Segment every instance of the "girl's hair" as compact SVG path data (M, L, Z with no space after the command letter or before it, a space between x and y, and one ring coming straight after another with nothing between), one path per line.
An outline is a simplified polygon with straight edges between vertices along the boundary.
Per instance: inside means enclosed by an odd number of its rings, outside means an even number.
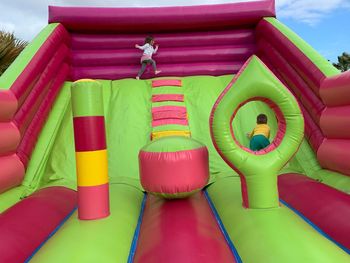
M267 116L264 114L259 114L257 117L257 124L267 124Z
M145 39L145 44L148 44L146 43L150 44L152 40L153 40L155 39L151 36L147 36Z

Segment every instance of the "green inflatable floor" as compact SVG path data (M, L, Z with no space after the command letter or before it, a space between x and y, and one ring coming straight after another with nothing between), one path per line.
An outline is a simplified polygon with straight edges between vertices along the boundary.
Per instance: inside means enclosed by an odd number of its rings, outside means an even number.
M139 181L138 154L139 150L150 141L151 125L151 99L152 95L151 80L124 79L116 81L102 80L107 137L111 201L111 216L105 220L86 222L78 221L75 213L68 220L34 257L31 262L97 262L90 260L99 255L97 261L110 262L103 254L108 253L122 262L126 262L137 221L143 196L142 188ZM318 261L309 261L301 255L291 256L288 262L326 262L332 256L345 263L343 252L317 233L285 207L280 208L280 212L272 211L255 216L258 211L243 211L241 205L239 179L237 175L220 157L212 144L209 128L209 116L213 105L219 95L234 76L229 75L219 77L199 76L182 78L186 105L188 113L190 131L193 138L205 144L208 148L210 156L210 186L208 192L217 208L230 235L239 237L242 245L237 247L246 262L260 262L259 257L270 255L282 259L282 255L293 253L292 248L299 249L301 243L305 251L315 249L314 241L325 254L315 250L315 254L326 255ZM55 104L39 139L28 168L23 185L0 196L0 209L4 210L31 193L40 188L57 185L76 189L75 158L72 118L70 99L70 82L66 82ZM350 181L347 177L321 169L308 143L304 140L297 154L281 172L298 172L323 181L339 189L350 192ZM238 140L247 147L249 142L245 134L253 129L258 113L265 113L268 117L273 137L276 133L277 124L272 111L262 102L250 102L240 109L232 125ZM245 235L239 235L236 224L251 224L251 231ZM246 242L253 242L248 247L256 247L255 259L243 247ZM274 233L270 228L274 225L280 229L278 233ZM261 240L261 235L267 235L269 240ZM230 208L231 204L236 208L235 212ZM263 261L267 262L283 262L281 261Z

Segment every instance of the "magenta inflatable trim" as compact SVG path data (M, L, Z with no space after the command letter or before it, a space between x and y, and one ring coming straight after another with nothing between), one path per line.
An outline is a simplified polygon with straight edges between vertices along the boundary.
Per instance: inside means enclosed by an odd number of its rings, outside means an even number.
M49 6L49 23L59 22L63 24L68 31L99 31L136 33L135 32L149 33L151 27L153 32L174 31L207 30L211 28L221 29L228 28L239 25L254 25L264 17L268 17L275 16L275 4L273 0L261 1L212 5L190 6L166 7L136 8L109 8L75 7L65 7Z

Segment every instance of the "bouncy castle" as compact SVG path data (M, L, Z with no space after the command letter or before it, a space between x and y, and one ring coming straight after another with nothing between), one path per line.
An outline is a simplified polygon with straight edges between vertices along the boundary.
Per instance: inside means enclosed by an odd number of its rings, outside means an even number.
M49 22L0 78L0 262L8 263L29 262L57 262L214 263L238 262L251 263L349 263L350 257L350 72L341 73L311 47L276 18L274 0L262 0L227 4L144 8L49 7ZM155 77L150 67L139 80L134 79L140 67L140 50L134 48L151 34L160 48L154 58L161 73ZM266 114L271 131L270 146L258 151L250 150L246 134L254 128L257 114Z

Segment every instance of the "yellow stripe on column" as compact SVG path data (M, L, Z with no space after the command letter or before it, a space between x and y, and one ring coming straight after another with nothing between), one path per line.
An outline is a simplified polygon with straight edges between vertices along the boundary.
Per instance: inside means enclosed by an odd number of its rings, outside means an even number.
M92 151L76 152L76 165L78 181L78 186L95 186L104 184L108 183L108 175L107 154L107 150L101 150L97 151Z

